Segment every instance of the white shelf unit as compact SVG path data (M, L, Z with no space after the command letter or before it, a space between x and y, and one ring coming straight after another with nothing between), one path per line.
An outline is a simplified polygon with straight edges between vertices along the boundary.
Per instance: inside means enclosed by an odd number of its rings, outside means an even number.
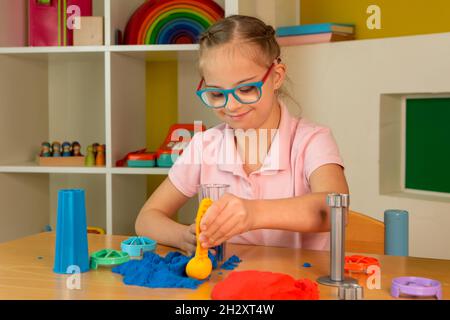
M81 188L86 190L86 199L88 224L105 228L108 234L134 234L134 219L148 196L147 175L167 175L169 169L161 168L140 169L115 167L115 162L132 150L137 150L146 145L146 70L148 61L178 61L178 104L179 122L187 123L201 119L207 127L217 124L213 115L205 113L191 88L199 81L195 63L199 45L153 45L149 46L115 45L114 40L115 29L124 30L126 23L133 12L145 0L94 0L94 15L103 16L105 23L105 45L80 47L26 47L18 32L26 29L26 0L0 1L0 118L0 242L39 232L48 224L54 227L56 223L57 190L67 188ZM40 167L34 161L42 141L56 141L80 141L84 153L87 145L97 142L106 144L106 167ZM259 16L274 24L295 23L292 17L282 18L288 7L298 11L298 0L284 0L283 11L271 10L261 11L260 0L218 0L219 4L226 9L226 15L240 13ZM24 9L24 14L15 20L7 19L8 12L18 8ZM264 6L281 8L274 0L266 0ZM191 212L195 203L194 198L185 210ZM17 32L15 36L9 35L10 30Z

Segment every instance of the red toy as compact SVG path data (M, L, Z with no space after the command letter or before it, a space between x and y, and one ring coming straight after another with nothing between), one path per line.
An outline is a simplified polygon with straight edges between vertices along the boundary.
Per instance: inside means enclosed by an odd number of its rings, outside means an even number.
M204 125L200 128L196 128L194 124L176 124L171 126L164 142L157 151L157 163L159 167L171 167L173 164L173 159L181 155L183 151L187 146L196 131L204 131L207 129ZM176 155L173 158L172 155Z
M379 260L375 258L358 255L352 255L354 256L349 256L345 257L345 268L344 266L345 271L349 272L362 273L367 273L367 270L369 266L374 265L376 266L380 266Z
M212 300L319 300L318 284L308 279L296 280L289 275L278 273L255 271L234 271L223 281L218 283L212 290Z
M116 167L122 167L127 166L128 161L133 162L149 162L156 161L157 167L170 167L173 165L173 161L180 155L187 146L193 136L197 132L202 132L206 130L206 126L197 127L193 124L176 124L171 126L164 142L156 152L151 152L146 149L143 149L128 153L124 158L116 162Z

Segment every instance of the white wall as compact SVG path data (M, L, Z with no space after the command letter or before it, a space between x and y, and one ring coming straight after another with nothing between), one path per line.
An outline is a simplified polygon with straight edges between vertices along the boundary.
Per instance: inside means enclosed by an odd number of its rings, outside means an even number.
M370 40L303 46L284 48L284 60L288 66L288 73L293 82L292 90L303 109L303 116L331 127L338 142L346 165L346 174L351 190L351 204L353 210L362 212L382 221L384 209L395 208L408 210L410 214L410 256L450 259L450 198L441 198L400 194L396 192L389 194L380 194L380 94L450 93L450 33L441 34Z

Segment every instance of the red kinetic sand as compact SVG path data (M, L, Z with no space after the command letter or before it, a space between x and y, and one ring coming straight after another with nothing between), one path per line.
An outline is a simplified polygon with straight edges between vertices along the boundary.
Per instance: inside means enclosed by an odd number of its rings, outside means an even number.
M308 279L296 280L289 275L278 273L255 271L236 271L231 273L226 279L215 286L212 292L212 299L215 300L319 300L318 284Z

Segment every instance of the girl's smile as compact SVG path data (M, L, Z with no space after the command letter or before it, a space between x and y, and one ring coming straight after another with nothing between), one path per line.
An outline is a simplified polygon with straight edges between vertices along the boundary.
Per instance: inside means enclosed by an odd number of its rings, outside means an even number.
M227 117L234 121L238 121L242 120L253 111L252 108L251 110L244 112L236 114L231 114L225 113Z

